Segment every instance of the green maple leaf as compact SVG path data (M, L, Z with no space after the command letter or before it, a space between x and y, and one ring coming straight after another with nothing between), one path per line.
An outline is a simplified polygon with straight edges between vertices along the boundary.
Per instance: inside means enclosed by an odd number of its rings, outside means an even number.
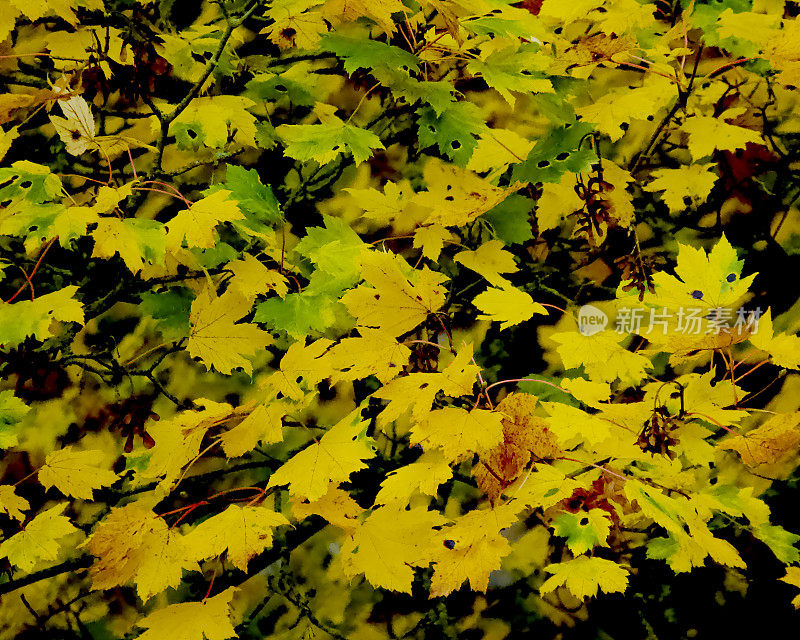
M0 304L0 344L7 348L17 346L26 338L30 336L42 341L54 335L50 328L53 320L65 322L77 322L84 324L84 315L83 308L80 302L74 299L78 286L69 286L54 292L38 296L33 300L24 300L9 304Z
M321 50L333 53L343 61L345 71L350 74L359 69L369 69L379 82L390 81L398 71L408 76L410 71L419 71L419 57L403 49L376 40L348 37L333 33L324 36L320 41L319 46Z
M0 168L0 200L18 200L23 199L30 202L39 203L54 199L61 193L62 185L59 177L51 173L48 167L23 160L15 162L9 167Z
M325 215L324 220L325 227L314 227L307 230L307 235L295 246L295 252L312 262L317 270L329 278L329 282L339 284L338 289L342 290L355 284L360 278L359 256L366 245L343 219Z
M787 564L791 564L800 560L800 551L794 546L800 539L800 535L789 532L780 526L767 524L761 524L760 526L753 528L753 534L770 548L778 560Z
M373 149L383 149L384 147L377 135L370 131L346 123L338 119L327 123L310 125L282 125L276 128L276 132L285 144L285 155L301 162L315 161L321 165L327 164L346 152L352 155L357 165L371 157Z
M315 88L313 82L314 76L308 73L306 82L301 81L295 72L294 77L289 77L289 72L277 75L269 73L258 74L246 84L244 95L258 101L276 102L286 97L293 104L300 106L312 106L317 102L314 93Z
M197 151L204 144L206 137L202 122L196 121L186 122L175 123L172 127L171 131L175 136L178 149Z
M567 538L567 545L574 555L584 553L595 546L608 546L607 540L610 529L610 521L607 512L602 509L592 509L586 512L582 511L575 513L561 513L553 522L555 535Z
M179 337L189 334L189 320L191 304L195 296L192 291L184 287L174 287L160 293L148 292L142 294L140 307L145 314L158 321L160 330L170 336Z
M502 202L483 215L483 219L491 224L498 238L506 244L520 244L532 239L533 235L530 221L531 213L535 207L532 200L518 194L511 194Z
M312 290L306 289L301 293L289 293L283 299L278 297L271 298L257 305L254 320L276 330L284 331L295 339L303 339L309 335L320 335L337 322L337 316L345 315L339 302L329 295L316 293ZM336 306L340 308L338 315Z
M231 191L230 198L236 201L240 210L246 215L246 221L234 222L235 226L241 225L253 231L263 231L264 227L270 227L283 219L279 203L272 190L271 186L263 184L256 169L248 169L235 165L227 165L225 183L213 187L205 191L205 195L209 195L221 189Z
M449 158L458 166L465 167L477 145L477 137L486 127L481 111L477 106L469 102L452 102L438 115L433 107L424 107L419 111L418 132L420 147L424 148L436 145L440 153Z
M587 144L580 146L585 136L592 132L593 128L585 123L578 122L554 129L536 143L524 162L514 166L512 181L521 181L550 183L557 182L566 171L578 172L585 171L597 158L595 152L591 150Z
M543 56L533 47L523 47L514 53L506 49L495 51L484 60L477 59L470 62L467 66L467 71L474 75L482 77L487 84L498 91L513 108L515 99L511 92L534 93L549 93L554 91L552 83L545 76L543 72L550 64L549 60Z
M8 448L17 444L17 427L24 417L30 411L30 407L14 395L13 391L9 390L0 391L0 448Z

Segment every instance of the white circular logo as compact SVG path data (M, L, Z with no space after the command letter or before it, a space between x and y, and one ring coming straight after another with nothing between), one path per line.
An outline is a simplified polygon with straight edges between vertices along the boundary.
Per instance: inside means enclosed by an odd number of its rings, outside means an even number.
M604 330L608 323L608 316L601 310L592 305L583 305L580 309L578 315L578 324L580 333L585 336L591 336Z

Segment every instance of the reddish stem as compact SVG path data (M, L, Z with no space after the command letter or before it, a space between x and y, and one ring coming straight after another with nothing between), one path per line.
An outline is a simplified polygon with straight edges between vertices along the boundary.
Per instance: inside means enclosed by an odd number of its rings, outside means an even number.
M26 283L21 286L5 303L9 303L18 297L25 289L29 285L33 288L32 279L40 266L47 252L52 245L58 238L57 235L46 244L37 261L30 275L26 274Z

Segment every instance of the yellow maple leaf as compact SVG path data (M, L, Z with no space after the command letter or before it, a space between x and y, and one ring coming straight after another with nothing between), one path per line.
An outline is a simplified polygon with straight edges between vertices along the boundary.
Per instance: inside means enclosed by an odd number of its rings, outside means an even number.
M529 507L546 509L571 496L575 490L581 487L581 483L567 476L559 469L551 465L538 464L533 472L526 476L510 490L515 500Z
M662 271L653 274L655 293L646 293L644 299L645 303L671 308L689 306L711 309L726 307L735 303L745 295L756 274L741 278L743 262L737 259L737 253L724 234L708 254L701 248L680 244L675 271L677 278Z
M781 27L781 16L758 13L749 11L735 12L730 8L726 8L717 18L717 33L719 38L743 38L751 42L766 45L771 39L780 35Z
M500 273L512 273L518 271L513 254L503 249L503 242L495 239L482 244L474 251L462 251L455 255L453 259L481 275L494 286L501 288L510 285L509 281L502 277Z
M356 317L360 326L377 328L394 337L410 331L427 319L428 315L437 311L445 301L446 292L441 283L447 278L443 274L426 269L416 272L416 281L413 285L400 270L400 259L393 254L375 251L365 252L362 261L362 270L363 278L371 287L362 285L347 292L341 300L351 314Z
M787 567L785 576L778 579L796 587L800 588L800 567L793 566ZM800 595L796 595L792 600L792 604L796 609L800 609Z
M764 464L775 464L788 457L797 454L797 449L800 444L800 411L787 414L781 414L774 416L758 427L748 432L744 435L733 435L720 445L726 449L737 451L746 465L752 467Z
M597 382L589 381L583 378L563 378L560 382L560 386L565 389L576 398L586 405L599 408L600 403L607 401L611 394L611 388L608 382Z
M417 507L409 510L392 506L386 506L374 510L361 525L357 527L352 536L343 546L341 552L344 571L349 577L363 573L368 581L374 586L410 594L413 577L413 567L426 566L430 563L438 534L433 528L444 524L448 521L440 514L425 507Z
M163 265L166 247L166 232L161 224L150 220L130 219L121 219L114 217L106 217L100 219L95 230L91 234L94 241L92 257L111 258L118 254L132 273L136 274L145 267L147 263L152 264Z
M465 459L473 454L487 451L499 443L502 438L502 416L498 412L476 409L470 411L457 407L446 407L429 412L423 421L413 424L411 435L411 444L420 444L425 448L439 448L450 463Z
M269 376L264 383L267 387L295 401L301 401L306 394L299 385L301 377L309 388L331 374L330 355L326 352L332 343L330 339L320 338L307 346L303 341L292 343L281 360L279 370Z
M610 421L597 414L590 414L576 407L558 402L543 402L542 404L549 414L548 420L551 430L559 439L563 447L568 448L584 441L594 444L599 443L610 437L614 426Z
M789 20L784 20L782 29L772 38L766 44L764 48L764 55L775 69L781 71L775 78L781 85L797 86L800 82L800 19L796 18Z
M724 119L728 116L724 113L718 117L706 116L695 116L688 118L681 127L689 136L688 148L694 161L711 155L717 149L733 151L745 147L747 143L762 144L761 134L756 131L746 128L729 124Z
M490 573L500 567L502 558L510 553L511 547L508 541L502 534L502 530L515 523L521 506L517 503L509 503L492 509L474 510L458 518L453 526L443 528L437 535L437 540L434 571L431 581L430 598L444 596L461 587L464 581L468 580L472 591L486 591Z
M510 164L524 161L535 143L510 129L487 129L481 135L477 145L467 165L467 169L479 173L493 171L491 175L501 172Z
M752 332L749 336L749 340L753 345L769 354L772 362L781 367L793 369L800 369L800 336L784 333L775 334L770 308L766 312L759 318L757 331Z
M667 78L653 74L649 74L644 86L633 89L626 87L624 91L610 91L593 100L588 105L575 109L583 121L596 124L599 131L608 135L613 142L620 139L624 133L621 125L637 120L644 120L674 98L674 84Z
M229 283L229 287L236 289L246 297L253 298L257 295L273 291L282 299L288 292L288 280L284 275L275 270L269 269L255 257L249 254L245 254L242 259L229 263L226 268L233 272L233 277Z
M282 418L296 409L294 404L272 397L265 402L259 404L238 424L221 435L220 439L223 449L228 457L237 457L251 451L261 443L268 444L276 443L283 440L282 427Z
M557 587L564 586L576 597L581 600L587 597L594 597L599 590L608 593L625 591L628 583L628 573L623 567L614 562L602 558L582 555L577 558L565 562L551 564L545 567L545 571L554 574L540 586L540 592L544 594L554 591Z
M405 506L414 494L418 492L430 496L436 496L440 484L444 483L452 477L452 470L441 451L435 449L425 453L415 462L403 466L389 474L381 484L381 488L375 499L375 504L396 504L401 507Z
M201 522L184 537L186 548L193 558L199 561L218 556L225 552L227 558L233 565L241 570L246 571L250 559L272 546L273 532L276 527L289 524L288 520L282 515L265 506L243 506L232 504L224 511Z
M282 49L296 47L302 49L313 49L319 41L322 34L328 30L321 10L307 10L324 4L323 0L280 0L271 4L267 16L274 21L271 25L262 29L260 33L266 33L270 40Z
M592 18L598 20L598 25L604 33L620 35L655 24L653 13L650 8L634 0L616 0L613 5L603 5L601 14L597 9L591 13ZM595 17L599 12L599 16Z
M380 382L385 383L402 373L403 367L408 364L411 350L391 336L377 329L359 328L360 337L344 338L331 348L329 354L329 365L336 371L331 377L333 382L359 379L374 375Z
M201 398L194 402L201 410L190 410L181 412L171 419L157 421L148 426L148 431L156 442L149 454L147 464L136 476L143 479L163 477L165 486L169 486L180 477L182 469L198 455L203 438L209 429L231 415L233 410L230 404L215 402Z
M500 329L502 330L528 320L535 314L547 314L547 310L540 304L534 301L530 295L509 284L501 288L490 288L475 297L473 303L483 313L478 319L501 322Z
M557 227L567 216L583 208L584 202L578 195L575 189L577 182L577 174L567 171L561 177L558 183L546 183L542 185L542 193L537 202L536 215L537 225L540 232Z
M164 522L163 527L156 528L144 539L142 548L137 549L138 565L134 580L139 598L144 602L152 597L161 593L168 588L178 588L181 584L184 570L199 571L200 569L185 541L185 537L174 529L169 529ZM164 519L158 519L162 524Z
M10 148L12 144L18 137L18 127L14 126L7 130L8 131L0 129L0 160L3 160Z
M187 347L191 357L199 357L209 370L213 368L222 374L230 374L234 368L241 368L248 373L252 373L252 365L246 357L255 355L259 349L263 349L272 343L272 336L251 323L237 323L238 320L250 312L252 301L243 296L237 291L227 291L220 297L216 296L214 288L210 285L205 287L191 305L190 318L191 330Z
M153 612L136 622L137 626L146 629L136 640L162 640L167 637L173 640L225 640L236 637L236 632L230 620L230 611L231 601L236 589L231 587L216 596L205 599L199 602L184 602L173 604Z
M366 466L364 460L374 456L370 438L361 435L368 423L360 420L360 409L357 409L328 430L319 440L293 456L270 476L268 487L288 485L290 494L303 497L313 501L323 496L332 484L336 484L347 480L351 474Z
M170 135L175 135L175 127L182 124L192 126L202 123L203 145L215 148L224 147L231 136L235 143L244 146L256 146L255 136L257 132L256 117L247 110L256 104L250 99L244 96L230 95L213 95L194 98L187 107L170 125Z
M338 487L331 486L322 498L312 501L302 501L296 498L292 499L292 514L295 519L302 520L313 514L319 515L331 524L351 534L359 525L357 519L365 512L346 491Z
M577 513L565 512L558 515L553 522L555 535L567 538L567 546L574 555L582 554L597 546L608 547L608 540L611 524L608 511L600 508L591 508Z
M30 505L26 499L16 494L14 485L0 485L0 512L7 514L11 518L18 520L22 522L25 518L23 511L30 509Z
M413 247L422 249L422 255L426 258L435 262L438 258L444 245L444 242L452 237L452 233L443 226L439 224L431 224L429 225L420 227L415 230L414 235Z
M628 184L636 182L631 173L614 162L609 160L604 160L602 164L602 177L604 184L598 196L604 203L606 211L610 219L616 224L623 227L629 227L634 219L634 209L631 195L627 190Z
M323 6L322 12L325 18L336 23L345 21L350 22L362 17L366 17L372 20L383 31L388 34L392 34L396 29L395 24L391 17L393 13L405 13L407 9L400 0L382 0L375 2L368 0L327 0Z
M655 179L643 187L646 191L657 192L663 192L661 198L672 213L679 212L705 201L718 178L715 173L710 173L714 165L697 163L683 166L676 169L662 168L653 171L652 175ZM685 200L689 200L688 205Z
M19 532L5 539L0 545L0 558L7 557L9 562L23 571L30 572L41 562L58 560L62 547L62 538L79 531L63 513L68 503L61 503L38 514Z
M607 330L590 336L584 335L577 331L570 331L551 335L552 339L558 344L557 351L562 360L564 367L568 369L583 365L587 374L593 382L611 382L618 379L634 384L644 379L646 370L652 368L652 364L646 356L629 351L619 344L629 337Z
M423 175L428 188L414 195L411 201L430 210L425 222L429 224L437 223L443 226L462 226L488 211L524 185L518 182L506 187L497 187L472 172L433 158L426 164Z
M374 220L382 226L387 226L403 214L408 204L409 196L412 192L407 183L399 184L388 180L383 187L383 192L373 188L358 189L354 188L346 188L342 190L349 194L357 207L363 210L363 216L370 220Z
M159 518L152 510L153 499L132 503L120 508L112 508L111 513L98 523L93 532L81 546L87 548L97 559L90 569L93 589L101 590L135 582L139 597L144 601L170 587L176 587L181 583L183 569L197 571L199 567L186 546L184 537L177 531L169 528L163 518Z
M244 215L240 210L236 201L229 199L231 192L226 190L220 190L192 204L189 208L181 211L166 223L167 229L167 242L169 247L180 247L184 240L189 248L210 248L215 246L216 240L214 231L216 226L221 223L244 219Z
M464 344L450 364L440 373L415 373L392 380L373 393L373 397L389 400L389 405L383 409L378 418L380 424L385 424L397 418L410 408L415 420L421 420L429 411L435 397L439 391L456 398L471 393L480 368L472 363L472 344Z
M94 490L114 483L117 479L117 474L110 470L99 467L97 463L103 459L103 452L91 450L83 451L77 450L73 447L68 446L49 453L45 460L45 464L38 470L38 479L46 487L54 486L65 495L88 500L92 499Z

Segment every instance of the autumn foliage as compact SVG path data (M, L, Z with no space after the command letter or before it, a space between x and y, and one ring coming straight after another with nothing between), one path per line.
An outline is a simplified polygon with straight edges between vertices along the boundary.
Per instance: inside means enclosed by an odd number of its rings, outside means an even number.
M747 637L767 619L797 624L800 524L796 501L800 459L799 212L800 7L780 0L551 0L510 3L505 0L0 0L0 569L0 637L167 640L291 638L383 639L540 637L611 638Z

